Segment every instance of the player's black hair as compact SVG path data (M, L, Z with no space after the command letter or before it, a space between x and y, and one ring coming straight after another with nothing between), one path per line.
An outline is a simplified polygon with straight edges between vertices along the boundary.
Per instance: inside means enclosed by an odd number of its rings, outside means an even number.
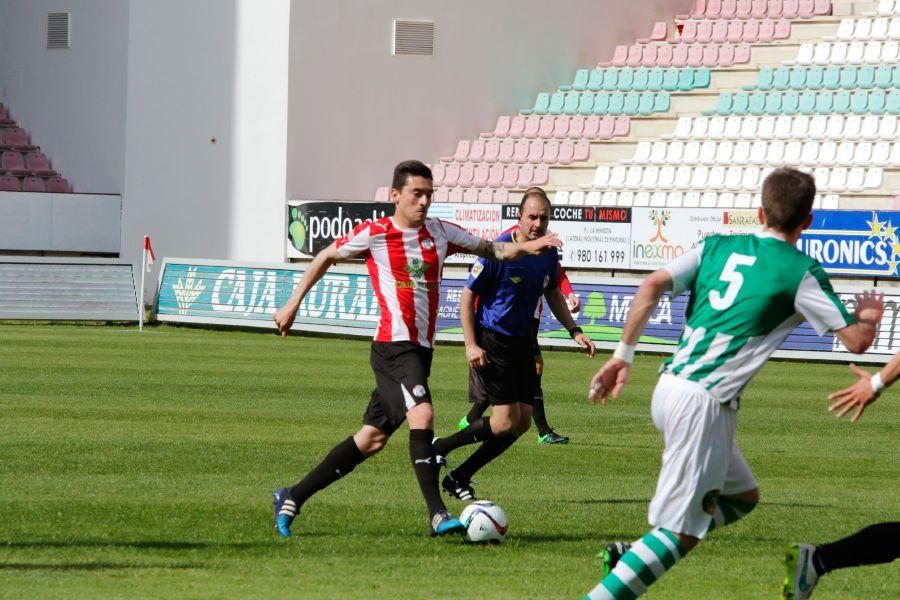
M765 180L762 187L762 206L767 226L782 232L791 232L804 221L812 210L816 189L815 180L811 175L789 167L783 167L774 170Z
M430 168L423 163L417 160L408 160L400 163L395 167L393 175L392 188L400 192L406 183L409 176L418 176L423 177L429 180L433 180L433 176Z

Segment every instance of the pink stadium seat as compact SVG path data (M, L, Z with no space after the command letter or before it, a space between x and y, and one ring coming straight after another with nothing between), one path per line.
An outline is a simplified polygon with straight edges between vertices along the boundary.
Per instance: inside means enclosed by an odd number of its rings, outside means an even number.
M742 34L742 39L736 41L738 42L743 41L749 43L754 43L760 40L760 27L761 21L751 19L744 22Z
M770 18L779 18L784 15L783 4L783 0L768 0L768 9L767 16Z
M470 142L467 140L460 140L458 144L456 151L452 159L458 162L465 162L468 158L470 146Z
M602 139L610 139L615 136L615 118L611 116L606 116L601 118L598 124L597 134L597 138Z
M527 162L534 164L542 162L544 150L544 142L540 140L532 140L529 145L526 156ZM526 162L524 161L516 161L519 162Z
M504 167L504 173L502 181L502 186L509 188L514 188L518 179L519 172L517 164L516 166L511 164Z
M500 140L496 139L486 141L483 159L485 162L492 163L497 162L500 151Z
M679 42L686 43L693 43L697 41L698 27L698 21L691 20L684 23L681 31L680 38L673 38L670 42L674 44Z
M43 179L39 177L26 177L22 182L22 192L40 192L42 193L47 191L47 187L44 183Z
M463 199L463 192L462 188L454 187L449 189L448 194L448 202L453 203L461 203Z
M531 141L524 139L520 139L515 142L514 149L511 161L515 163L523 163L528 160L530 144L535 143L541 144L540 140Z
M791 22L786 19L780 19L782 20L775 21L774 24L773 38L781 40L784 39L789 39L791 35Z
M494 189L493 200L495 204L504 204L508 203L509 197L507 188L500 188L495 190Z
M751 17L752 7L752 0L737 0L736 7L736 17L740 19L748 19Z
M647 38L643 38L637 39L638 43L645 44L656 41L664 41L667 36L667 22L656 22L653 27L650 34Z
M629 135L630 129L630 118L626 116L618 116L620 117L615 117L614 122L612 135L615 137L623 137Z
M579 115L577 116L573 116L569 122L568 131L568 137L574 139L580 139L584 135L585 117Z
M480 163L475 166L474 172L473 185L476 187L482 188L486 186L490 173L490 166L486 163Z
M541 186L546 185L549 181L549 165L543 164L535 167L532 180L530 185L536 185Z
M507 163L512 162L515 151L515 144L521 141L528 141L522 140L513 141L512 139L505 139L500 142L499 149L498 161L502 163Z
M713 22L711 36L711 41L718 43L723 43L728 39L729 33L729 21L721 20ZM739 38L742 31L742 23L739 21L735 21L738 27Z
M731 44L723 44L719 46L710 46L710 53L704 52L703 62L703 66L710 67L721 66L726 67L734 64L734 58L735 46Z
M524 124L523 136L527 138L534 138L538 136L540 125L540 117L535 115L531 115L526 118Z
M712 41L714 24L714 21L707 20L698 22L694 42L699 43L708 43Z
M815 14L815 4L814 0L799 0L798 7L798 16L805 19L812 18Z
M376 189L375 197L374 198L375 202L390 202L390 197L389 188L386 186L381 186ZM438 183L433 182L436 188ZM432 174L434 174L434 170L432 167Z
M601 120L600 116L593 115L586 118L583 131L583 137L590 140L598 138ZM606 139L605 137L600 139Z
M477 202L480 204L488 204L493 203L493 189L485 188L480 190L478 194L478 198Z
M456 163L445 165L443 184L450 187L456 186L459 179L460 171L460 165Z
M736 0L723 0L720 14L720 18L725 19L734 19L736 16Z
M589 160L590 154L590 143L586 140L581 140L575 143L574 148L573 160L577 162L583 162Z
M710 19L717 19L721 15L722 7L722 0L708 0L704 14L705 18Z
M708 63L711 59L712 64L716 64L718 53L718 46L712 44L692 45L688 53L687 66L696 68Z
M545 139L553 138L553 132L555 125L555 117L551 115L548 115L541 117L538 133L538 137Z
M520 115L516 115L511 119L510 124L509 132L508 133L509 137L518 138L524 135L526 119L525 117Z
M516 186L520 188L526 188L536 184L534 182L534 176L535 170L534 165L526 164L524 165L520 165L518 169L518 176L516 182Z
M815 0L814 7L814 11L815 15L823 16L824 15L830 15L832 12L832 4L831 0Z
M497 123L493 132L492 135L498 137L506 137L509 133L510 128L511 120L509 116L500 116L497 121Z
M672 62L673 52L673 47L666 45L661 45L657 47L657 54L656 65L660 67L666 67L671 66Z
M433 201L437 203L446 203L448 200L448 189L444 187L439 187L435 189L433 197Z
M558 161L560 164L567 165L573 162L575 142L571 140L565 140L560 144L558 156Z
M688 55L688 48L693 46L686 44L679 44L674 46L672 50L670 67L683 67L687 65ZM701 51L702 53L702 46Z
M473 184L474 178L474 163L466 163L461 165L459 173L458 184L463 187L469 187Z
M733 64L745 64L750 62L751 54L750 45L746 44L740 44L734 47Z
M728 41L733 43L737 43L743 40L744 36L744 28L745 23L743 21L735 19L727 23L727 34L724 40L716 40L719 41Z
M785 18L792 19L799 17L799 0L783 0L782 5L782 11L781 15Z
M559 140L550 140L544 143L543 148L542 162L549 164L556 164L558 161L558 157L560 144Z
M26 170L34 174L41 176L48 176L57 174L50 167L49 161L43 153L39 152L28 152L24 158Z
M503 164L498 163L491 165L487 185L493 188L500 187L503 182L505 168Z
M446 169L444 163L438 163L431 166L432 175L433 179L433 185L440 186L444 184L445 172ZM383 189L387 192L389 191L387 187L383 188L379 188L376 192L376 198L378 197L378 193ZM387 197L384 201L388 201Z
M485 140L479 139L471 142L469 151L468 160L475 162L479 162L483 160L485 148Z
M478 196L480 191L475 188L468 188L463 190L463 203L473 204L478 202Z
M639 45L633 45L628 47L628 50L625 65L631 67L635 67L640 66L643 54L643 46Z
M19 182L19 178L12 176L0 176L0 191L20 191Z
M568 116L563 115L556 118L552 133L552 137L558 139L562 139L568 136L571 118Z
M4 151L0 157L0 170L5 171L9 174L14 175L24 175L27 173L23 157L21 153L14 151Z
M757 41L764 43L772 41L775 36L776 25L779 21L767 19L766 20L752 21L758 23L758 28ZM745 40L752 43L753 40Z
M606 63L600 63L600 67L608 67L610 66L621 67L625 66L628 54L628 46L622 45L616 46L616 48L610 61Z
M707 0L694 0L693 6L689 15L687 16L697 19L704 18L706 10Z
M16 127L7 129L1 134L3 138L0 138L0 145L4 145L16 148L30 148L31 146L29 137L27 132L21 128Z
M769 14L769 0L751 0L751 10L750 17L756 19L761 19L766 18Z
M643 45L643 50L641 62L641 66L648 67L656 66L658 57L658 49L661 47L654 44L649 44L644 46Z

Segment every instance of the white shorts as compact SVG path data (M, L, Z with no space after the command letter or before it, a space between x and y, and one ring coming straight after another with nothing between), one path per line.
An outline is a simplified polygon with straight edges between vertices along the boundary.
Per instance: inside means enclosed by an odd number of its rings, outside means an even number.
M755 489L758 485L747 463L735 441L737 411L713 397L704 387L694 382L663 373L655 389L652 400L652 418L657 429L663 433L665 446L656 492L650 504L648 518L650 525L703 539L709 529L718 495L735 495Z

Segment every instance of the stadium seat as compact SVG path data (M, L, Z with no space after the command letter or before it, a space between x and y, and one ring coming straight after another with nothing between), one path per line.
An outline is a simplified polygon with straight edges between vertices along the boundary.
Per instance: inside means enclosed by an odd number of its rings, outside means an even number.
M17 177L9 175L0 176L0 191L20 191L20 187L19 180Z
M4 151L0 156L0 170L5 171L8 175L23 176L27 174L23 157L21 153L16 151Z
M44 179L40 177L32 176L30 177L25 177L22 182L22 191L27 192L36 192L41 193L46 192L46 185Z
M444 187L436 187L434 191L433 201L437 203L446 203L448 200L448 189ZM385 202L389 201L389 196L387 195L388 189L387 187L380 187L376 192L375 202ZM381 194L383 189L385 194L381 195Z
M461 165L460 164L459 176L457 182L457 184L463 187L468 187L472 186L474 179L474 164L470 163L466 163Z
M483 188L487 185L490 174L490 166L486 163L480 163L475 165L473 175L472 186L479 188Z

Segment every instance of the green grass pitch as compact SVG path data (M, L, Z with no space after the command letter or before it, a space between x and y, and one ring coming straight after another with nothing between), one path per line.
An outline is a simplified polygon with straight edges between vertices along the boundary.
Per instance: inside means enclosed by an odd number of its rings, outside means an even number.
M545 390L550 423L573 439L570 446L537 446L533 431L478 475L478 494L501 504L511 519L507 543L497 547L471 547L458 539L429 539L423 505L409 463L405 427L383 453L311 500L295 523L293 540L278 539L272 529L271 491L277 486L294 483L336 443L357 429L374 380L368 367L368 342L154 326L142 334L131 328L3 325L0 336L0 597L17 598L240 598L579 598L597 583L599 565L592 556L606 541L637 538L647 530L646 511L660 460L661 441L649 418L649 398L660 356L638 357L632 383L621 399L605 407L586 404L588 381L607 353L592 360L571 352L546 352ZM826 414L826 394L853 381L845 366L780 362L769 364L745 392L737 437L761 484L763 503L746 520L717 532L650 589L647 598L776 598L782 577L781 556L788 541L832 541L871 523L900 518L900 390L889 390L855 426ZM440 434L449 433L467 409L465 355L459 346L438 347L431 377ZM900 564L836 571L821 581L814 598L896 598L900 587ZM463 508L450 499L451 511Z

